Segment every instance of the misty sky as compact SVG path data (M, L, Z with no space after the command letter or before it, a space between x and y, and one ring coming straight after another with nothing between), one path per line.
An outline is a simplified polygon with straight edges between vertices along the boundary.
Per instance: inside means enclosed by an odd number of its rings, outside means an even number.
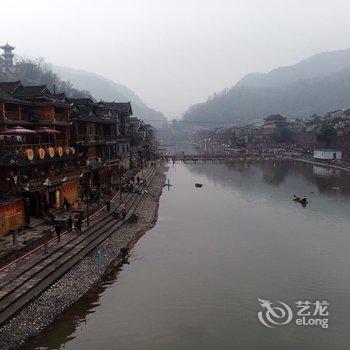
M35 57L45 57L48 61L58 65L82 69L98 73L130 87L150 106L161 111L169 118L181 115L191 104L205 100L212 93L234 85L244 74L255 71L267 71L279 66L292 64L315 53L350 47L349 26L350 3L346 0L161 0L69 0L52 1L32 0L1 0L0 43L8 42L16 47L17 54Z

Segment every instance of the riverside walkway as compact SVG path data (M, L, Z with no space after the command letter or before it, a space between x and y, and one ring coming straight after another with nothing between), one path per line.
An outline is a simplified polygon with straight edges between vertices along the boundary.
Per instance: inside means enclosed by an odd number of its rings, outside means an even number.
M136 192L130 193L126 193L121 196L116 196L112 202L110 214L105 210L90 220L90 226L85 229L81 234L71 233L64 234L58 242L56 237L49 241L48 246L38 249L7 265L0 270L0 326L4 325L24 307L36 298L50 286L63 276L66 272L110 236L115 233L124 225L129 221L132 215L143 200L146 193L139 185ZM144 176L149 187L157 172L158 168L151 167L144 171ZM127 215L124 221L113 214L120 211L122 206L125 206Z

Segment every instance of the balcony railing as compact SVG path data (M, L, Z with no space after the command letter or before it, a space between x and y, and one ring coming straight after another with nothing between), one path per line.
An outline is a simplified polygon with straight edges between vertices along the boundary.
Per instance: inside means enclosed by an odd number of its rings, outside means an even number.
M30 148L34 149L52 147L58 146L56 144L48 143L19 143L17 144L12 144L0 145L0 151L8 149L15 149Z
M109 141L119 139L119 136L113 135L78 135L76 141L94 142L98 142Z

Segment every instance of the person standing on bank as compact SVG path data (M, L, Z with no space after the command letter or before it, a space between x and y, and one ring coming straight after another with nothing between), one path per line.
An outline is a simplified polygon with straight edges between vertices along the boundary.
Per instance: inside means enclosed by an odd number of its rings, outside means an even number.
M106 207L108 214L110 211L111 204L110 200L107 200L106 203Z
M55 229L57 237L58 242L60 242L61 234L61 228L60 224L56 224Z
M124 204L122 207L122 208L121 212L123 220L124 222L126 218L126 208Z
M75 227L76 227L76 231L78 235L81 234L82 221L81 217L79 217L76 222Z
M68 232L72 233L73 231L73 220L71 215L70 214L67 221L68 231Z

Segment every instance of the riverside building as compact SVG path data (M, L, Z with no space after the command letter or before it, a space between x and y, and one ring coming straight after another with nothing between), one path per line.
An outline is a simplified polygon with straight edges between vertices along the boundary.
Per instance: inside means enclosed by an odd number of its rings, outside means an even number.
M79 209L82 195L92 189L99 191L104 188L110 189L113 185L118 186L124 173L142 165L144 160L152 158L153 146L153 132L151 127L133 116L130 102L126 103L106 102L94 102L91 98L69 99L63 94L52 93L46 86L25 86L19 81L13 82L0 82L0 236L29 225L32 218L42 219L48 216L50 212L61 210L64 203Z

